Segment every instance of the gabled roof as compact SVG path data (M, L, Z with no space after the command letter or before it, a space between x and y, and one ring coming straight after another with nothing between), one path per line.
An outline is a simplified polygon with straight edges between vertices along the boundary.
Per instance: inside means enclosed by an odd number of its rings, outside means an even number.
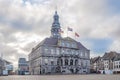
M76 43L77 43L78 49L87 49L87 48L83 46L80 42L78 42L75 40L69 37L66 37L63 39L72 41Z
M108 52L110 53L105 53L102 58L105 60L113 60L116 56L118 53L114 52Z
M114 59L114 61L116 61L120 60L120 54L118 53Z
M94 63L100 60L102 58L99 56L97 57L91 58L90 62L91 60L91 63Z
M32 51L38 48L42 45L57 45L58 39L57 38L49 37L51 38L46 38L43 40L36 46L32 49Z
M41 44L42 45L46 45L44 44L49 45L57 45L58 39L59 38L55 38L51 37L50 38L46 38Z
M66 40L77 42L77 41L69 37L66 37L61 39Z
M81 49L86 49L89 50L87 48L83 46L80 42L77 42L78 48L80 49L83 48Z
M76 43L79 50L80 49L85 49L89 50L83 46L80 42L78 42L75 40L69 37L61 38L57 39L59 38L55 38L51 37L50 38L46 38L42 41L34 48L32 49L34 50L41 46L42 45L54 46L58 46L58 40L68 40Z

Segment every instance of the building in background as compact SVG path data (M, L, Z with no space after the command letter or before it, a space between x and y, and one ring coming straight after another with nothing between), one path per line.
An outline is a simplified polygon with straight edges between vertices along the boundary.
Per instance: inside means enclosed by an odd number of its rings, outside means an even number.
M117 54L115 58L114 59L113 66L113 70L115 74L119 73L120 75L120 54Z
M101 57L96 57L91 59L91 69L96 72L100 72L104 74L108 74L119 73L120 71L120 53L115 52L111 51L111 52L106 53Z
M11 62L4 60L4 67L5 67L4 71L5 71L9 74L7 75L12 75L13 73L13 64Z
M4 65L2 58L0 56L0 74L1 76L3 71Z
M104 69L102 58L103 57L98 56L98 57L91 58L90 62L91 66L90 70L92 74L93 73L99 73L101 72L99 71Z
M18 75L24 75L29 73L29 70L28 61L26 61L26 58L19 58L18 65Z
M76 74L89 73L90 69L90 50L89 50L83 46L80 42L78 42L75 40L69 37L62 38L61 33L60 34L61 29L59 21L59 17L56 10L54 17L54 21L52 25L51 32L51 37L47 38L46 38L42 41L35 47L34 47L29 55L29 70L31 74L54 74L58 73L65 74Z
M13 67L12 63L8 61L3 59L0 57L0 75L12 75L13 71Z

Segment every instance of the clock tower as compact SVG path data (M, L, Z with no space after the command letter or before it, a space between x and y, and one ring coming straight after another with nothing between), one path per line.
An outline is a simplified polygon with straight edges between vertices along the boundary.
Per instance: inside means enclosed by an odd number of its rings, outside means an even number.
M61 29L59 21L59 14L58 16L57 11L55 11L55 13L53 17L54 20L52 24L51 33L51 37L56 38L61 38L61 35L60 31Z

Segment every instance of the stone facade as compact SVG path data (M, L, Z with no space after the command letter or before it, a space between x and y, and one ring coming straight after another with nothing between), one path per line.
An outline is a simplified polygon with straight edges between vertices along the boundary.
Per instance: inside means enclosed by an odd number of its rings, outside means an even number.
M104 64L102 58L103 57L97 56L99 57L91 58L90 62L91 66L90 70L91 68L91 73L99 73L99 71L104 69Z
M89 50L83 46L80 42L78 42L73 39L69 37L64 37L66 38L61 37L60 30L59 16L58 16L57 12L55 12L54 19L54 21L52 25L51 32L51 36L50 38L46 38L42 41L35 47L34 47L29 55L29 68L30 74L54 74L58 73L65 74L70 74L85 73L89 73L90 69L90 50Z
M114 58L113 67L113 72L116 73L120 73L120 54L116 54L118 55Z
M120 53L115 52L111 51L111 52L106 53L101 57L96 57L91 59L91 69L95 71L95 72L99 72L98 71L105 74L111 74L115 73L120 72Z

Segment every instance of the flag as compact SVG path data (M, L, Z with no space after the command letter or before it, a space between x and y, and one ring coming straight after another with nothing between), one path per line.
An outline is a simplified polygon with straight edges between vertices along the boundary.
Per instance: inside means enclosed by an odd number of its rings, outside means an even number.
M69 27L68 26L68 31L73 31L73 29Z
M59 28L59 33L64 33L64 31L60 29Z
M75 32L75 36L79 37L79 34Z

